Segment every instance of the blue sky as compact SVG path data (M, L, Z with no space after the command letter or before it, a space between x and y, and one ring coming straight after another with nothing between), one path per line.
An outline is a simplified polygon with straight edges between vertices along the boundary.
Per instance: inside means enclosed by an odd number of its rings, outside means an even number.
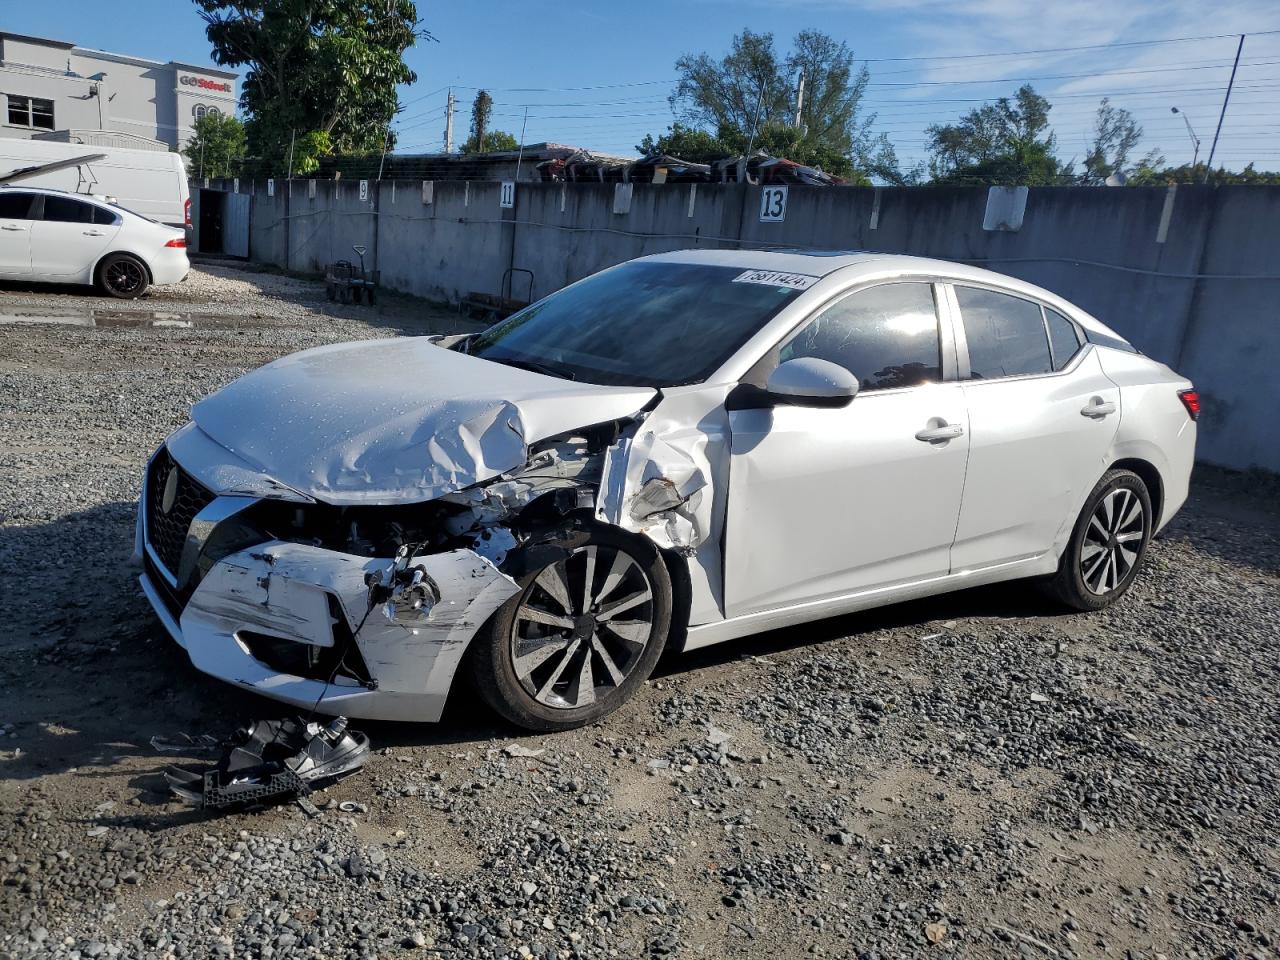
M639 5L585 0L569 5L473 1L453 4L418 3L425 25L439 40L418 45L406 57L420 79L401 93L404 110L397 124L401 149L408 153L441 149L446 86L453 85L461 105L455 129L464 135L474 88L487 87L496 98L495 125L518 136L525 105L530 105L526 142L549 140L615 153L629 153L646 131L663 131L673 118L668 103L676 57L687 52L723 53L742 27L773 33L782 54L798 29L815 27L847 42L858 57L867 57L872 74L867 107L878 114L877 129L888 133L906 166L923 158L924 130L932 122L948 122L982 101L1011 93L1025 77L1056 104L1051 115L1062 156L1081 158L1087 149L1092 114L1103 94L1134 113L1147 131L1141 149L1156 146L1174 163L1190 161L1192 146L1182 119L1169 110L1178 105L1191 121L1207 156L1237 40L1228 34L1250 32L1215 163L1280 169L1280 4L1272 0L1141 0L1027 4L1024 0L654 0ZM100 0L57 0L20 4L7 2L3 28L139 56L210 63L202 20L185 0L129 0L127 16L103 16ZM1217 37L1196 41L1077 50L1067 48L1186 37Z

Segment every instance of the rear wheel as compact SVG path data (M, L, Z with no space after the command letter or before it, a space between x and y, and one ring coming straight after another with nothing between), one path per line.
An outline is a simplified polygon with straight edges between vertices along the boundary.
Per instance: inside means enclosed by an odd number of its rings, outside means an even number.
M132 299L142 296L150 285L146 267L140 260L127 254L110 254L100 262L97 273L97 285L102 292L119 299Z
M470 659L477 689L494 710L520 727L543 731L572 729L602 718L623 704L648 677L666 645L672 609L671 583L663 561L651 544L606 528L594 528L585 541L519 580L521 591L497 611L473 642Z
M1067 605L1079 610L1097 610L1111 604L1129 588L1137 574L1152 535L1154 520L1149 492L1141 478L1131 471L1119 469L1106 473L1086 500L1056 574L1048 583L1050 593Z

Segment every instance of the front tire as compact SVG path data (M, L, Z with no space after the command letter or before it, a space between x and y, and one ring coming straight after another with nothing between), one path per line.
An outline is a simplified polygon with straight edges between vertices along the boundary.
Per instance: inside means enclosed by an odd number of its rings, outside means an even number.
M565 542L556 554L518 580L521 591L498 610L473 641L469 659L476 688L484 700L498 713L519 727L537 731L568 730L594 722L616 710L648 679L666 644L672 613L672 590L669 574L657 550L645 540L605 527L590 527L586 537Z
M1051 595L1069 607L1083 611L1099 610L1111 604L1129 589L1141 565L1153 532L1154 519L1150 495L1142 479L1130 470L1114 469L1105 474L1088 497L1076 523L1057 572L1047 585Z
M142 296L148 290L149 280L147 268L141 261L131 255L118 253L109 255L100 262L97 272L97 286L104 294L121 299L135 299Z

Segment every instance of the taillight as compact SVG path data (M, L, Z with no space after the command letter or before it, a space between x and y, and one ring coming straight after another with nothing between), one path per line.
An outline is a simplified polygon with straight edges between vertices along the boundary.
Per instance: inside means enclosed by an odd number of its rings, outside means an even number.
M1193 421L1197 421L1201 407L1200 399L1197 391L1193 389L1179 391L1178 395L1188 414Z
M189 227L192 223L191 214L191 201L188 197L184 202L184 224Z
M167 248L187 248L187 243L185 237L179 237L169 240L164 246Z

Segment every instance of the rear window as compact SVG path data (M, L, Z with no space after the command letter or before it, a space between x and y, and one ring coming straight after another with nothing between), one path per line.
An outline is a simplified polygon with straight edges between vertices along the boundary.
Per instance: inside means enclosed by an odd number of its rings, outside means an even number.
M971 377L975 379L990 379L1052 372L1053 365L1040 306L1034 302L988 290L957 286L955 292L960 307L970 361Z
M549 296L482 333L470 345L468 353L498 362L527 367L555 376L611 385L670 386L701 382L713 373L769 320L818 278L722 266L663 262L632 262L593 276Z
M1066 367L1080 347L1080 340L1074 324L1061 314L1049 308L1045 308L1045 317L1053 358L1054 371L1060 371Z
M117 203L111 203L110 206L115 209L129 214L152 223L159 223L159 221L128 208L124 207Z

